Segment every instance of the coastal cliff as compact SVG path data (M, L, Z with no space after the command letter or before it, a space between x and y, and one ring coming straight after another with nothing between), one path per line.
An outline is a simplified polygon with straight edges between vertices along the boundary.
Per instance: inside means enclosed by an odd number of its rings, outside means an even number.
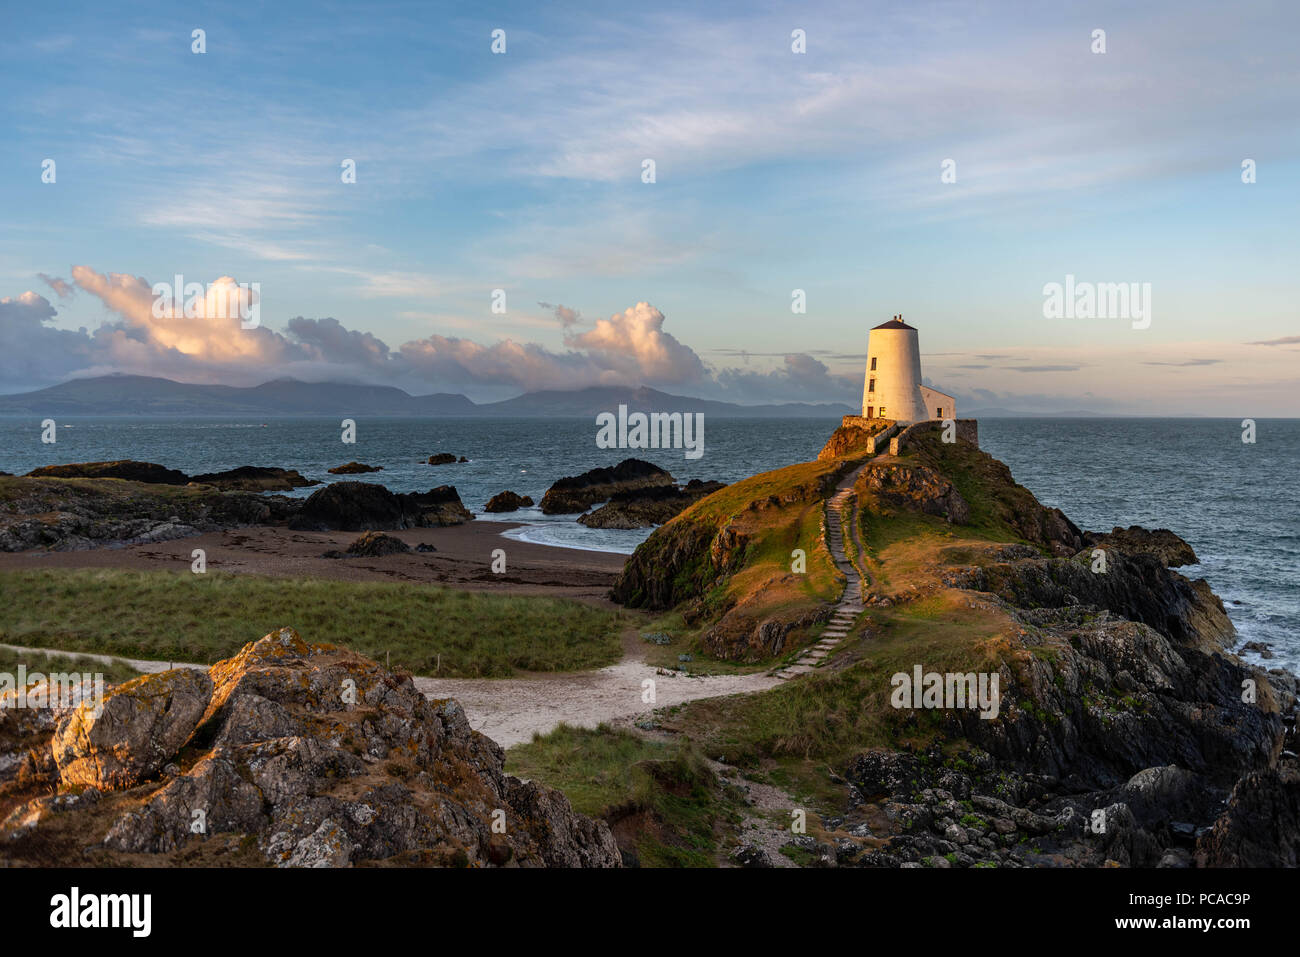
M667 723L756 767L793 759L825 763L844 791L842 813L823 822L824 859L850 866L1294 865L1300 795L1295 754L1296 678L1247 665L1229 652L1237 637L1223 607L1206 582L1187 578L1169 566L1195 563L1192 549L1170 530L1119 529L1107 534L1085 532L1016 483L1004 464L964 442L944 443L937 428L914 430L898 455L867 453L856 437L834 436L823 458L736 484L696 504L656 531L629 561L612 594L630 606L676 610L697 629L699 646L718 657L775 663L816 636L843 584L843 576L818 574L813 557L822 545L818 519L837 483L851 483L845 548L862 577L862 621L832 657L781 688L727 705L693 705ZM945 699L919 708L892 698L893 683L916 670L997 679L996 714ZM1273 829L1293 837L1271 844L1246 811L1273 807L1283 818ZM790 569L794 547L809 554L805 572Z

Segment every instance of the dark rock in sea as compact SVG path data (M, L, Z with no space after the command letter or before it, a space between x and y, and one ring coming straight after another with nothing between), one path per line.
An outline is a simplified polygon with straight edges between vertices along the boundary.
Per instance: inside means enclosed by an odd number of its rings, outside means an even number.
M328 551L322 557L333 558L366 557L379 557L410 552L410 546L394 536L375 531L369 531L364 533L351 543L345 551Z
M428 701L408 675L390 673L357 653L327 645L308 645L291 629L283 627L204 671L180 670L145 676L113 690L98 720L88 706L61 712L54 732L39 722L1 712L0 769L21 764L30 770L3 783L7 804L19 803L0 826L6 861L31 866L84 865L88 854L101 866L139 866L144 858L158 866L202 863L197 848L230 863L284 867L348 866L380 861L395 865L617 867L622 859L608 825L575 812L562 793L505 774L503 749L471 728L462 708L453 700ZM193 809L205 810L203 831L195 834ZM504 830L493 826L499 813L504 813Z
M308 487L321 484L318 480L308 480L296 470L272 467L243 466L223 471L192 476L190 481L195 484L209 485L226 490L261 491L288 491L295 488Z
M450 485L443 485L422 493L403 493L399 495L405 513L412 517L412 527L444 526L461 524L472 520L474 516L462 503L455 487Z
M1168 567L1176 567L1199 564L1198 558L1189 544L1179 536L1167 529L1150 530L1139 526L1131 526L1127 529L1117 526L1109 533L1087 532L1084 536L1091 547L1118 551L1127 554L1151 554Z
M336 530L355 531L409 528L399 497L381 485L349 481L332 483L312 494L303 505L301 510L290 522L290 528L302 530Z
M1263 642L1257 641L1251 641L1243 644L1239 650L1242 652L1252 652L1257 654L1262 658L1266 660L1274 658L1274 655L1269 645Z
M427 460L427 464L432 465L449 464L457 462L457 458L453 453L437 453L429 456Z
M630 458L613 467L596 468L577 476L563 478L554 483L542 498L541 508L545 514L555 514L583 512L596 503L608 500L617 492L671 485L675 482L670 473L646 461Z
M320 531L333 530L355 531L386 530L459 524L472 519L472 514L463 506L454 487L444 485L424 493L393 493L383 486L353 481L333 483L315 492L304 502L300 511L290 522L291 529Z
M664 524L698 500L724 487L724 483L694 479L681 488L671 485L619 491L613 494L607 503L578 519L579 523L593 528L635 529Z
M458 460L458 463L468 463L469 460L464 456L460 456Z
M514 512L523 507L530 507L534 505L533 499L529 496L521 496L516 493L507 490L497 494L488 501L483 509L487 512L492 513Z
M329 474L353 474L377 472L384 468L381 466L373 466L354 461L327 470Z
M27 478L112 478L153 484L184 485L191 480L185 473L156 464L129 460L103 462L78 463L40 467L28 473Z

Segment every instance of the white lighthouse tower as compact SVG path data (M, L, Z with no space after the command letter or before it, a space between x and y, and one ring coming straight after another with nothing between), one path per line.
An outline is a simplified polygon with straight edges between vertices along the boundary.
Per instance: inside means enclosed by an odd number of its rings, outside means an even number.
M956 418L954 397L922 385L918 332L916 328L903 322L901 315L871 329L869 333L867 366L864 385L862 415L866 418L882 418L908 423L937 419Z

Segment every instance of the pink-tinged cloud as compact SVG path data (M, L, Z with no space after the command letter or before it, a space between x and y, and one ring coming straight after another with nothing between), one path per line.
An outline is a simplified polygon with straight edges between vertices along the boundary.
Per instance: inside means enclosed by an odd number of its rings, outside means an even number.
M75 287L100 300L113 316L92 332L59 330L45 324L57 313L46 299L32 292L0 302L0 381L29 386L81 375L124 372L245 385L287 375L310 381L366 381L400 385L412 391L573 389L596 385L687 387L693 393L721 395L740 401L819 400L854 392L852 384L831 375L824 363L805 355L787 355L784 367L768 373L709 369L695 352L664 329L665 315L645 301L580 330L578 310L562 306L552 307L565 330L564 350L509 339L490 344L436 334L392 348L371 333L348 329L335 318L293 317L282 334L264 326L243 329L238 304L249 306L234 278L225 276L203 285L202 294L155 295L155 286L140 276L99 272L85 265L71 269Z
M621 313L597 321L591 330L565 336L565 345L585 351L608 371L621 373L625 381L679 384L698 382L707 378L707 370L697 354L663 329L664 315L647 302L639 302Z
M153 286L143 278L117 273L101 274L86 266L73 266L71 279L80 289L96 297L123 320L120 331L127 337L163 354L172 352L198 363L225 366L238 363L270 365L313 358L310 351L288 341L284 336L262 327L241 328L255 301L253 291L242 289L232 277L224 276L202 286L202 298L186 289L155 292ZM112 337L121 346L121 337Z

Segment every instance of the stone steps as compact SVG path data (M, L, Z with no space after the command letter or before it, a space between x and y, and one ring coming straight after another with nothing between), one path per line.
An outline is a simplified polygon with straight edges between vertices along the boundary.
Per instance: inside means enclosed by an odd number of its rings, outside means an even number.
M786 680L809 672L832 655L833 650L848 634L864 609L863 605L852 596L861 596L862 578L856 567L849 559L844 548L845 530L841 509L853 495L852 486L857 476L855 472L827 501L828 506L821 527L822 535L836 567L844 573L846 580L844 591L830 621L814 646L804 651L793 665L787 666L774 673L777 677Z

